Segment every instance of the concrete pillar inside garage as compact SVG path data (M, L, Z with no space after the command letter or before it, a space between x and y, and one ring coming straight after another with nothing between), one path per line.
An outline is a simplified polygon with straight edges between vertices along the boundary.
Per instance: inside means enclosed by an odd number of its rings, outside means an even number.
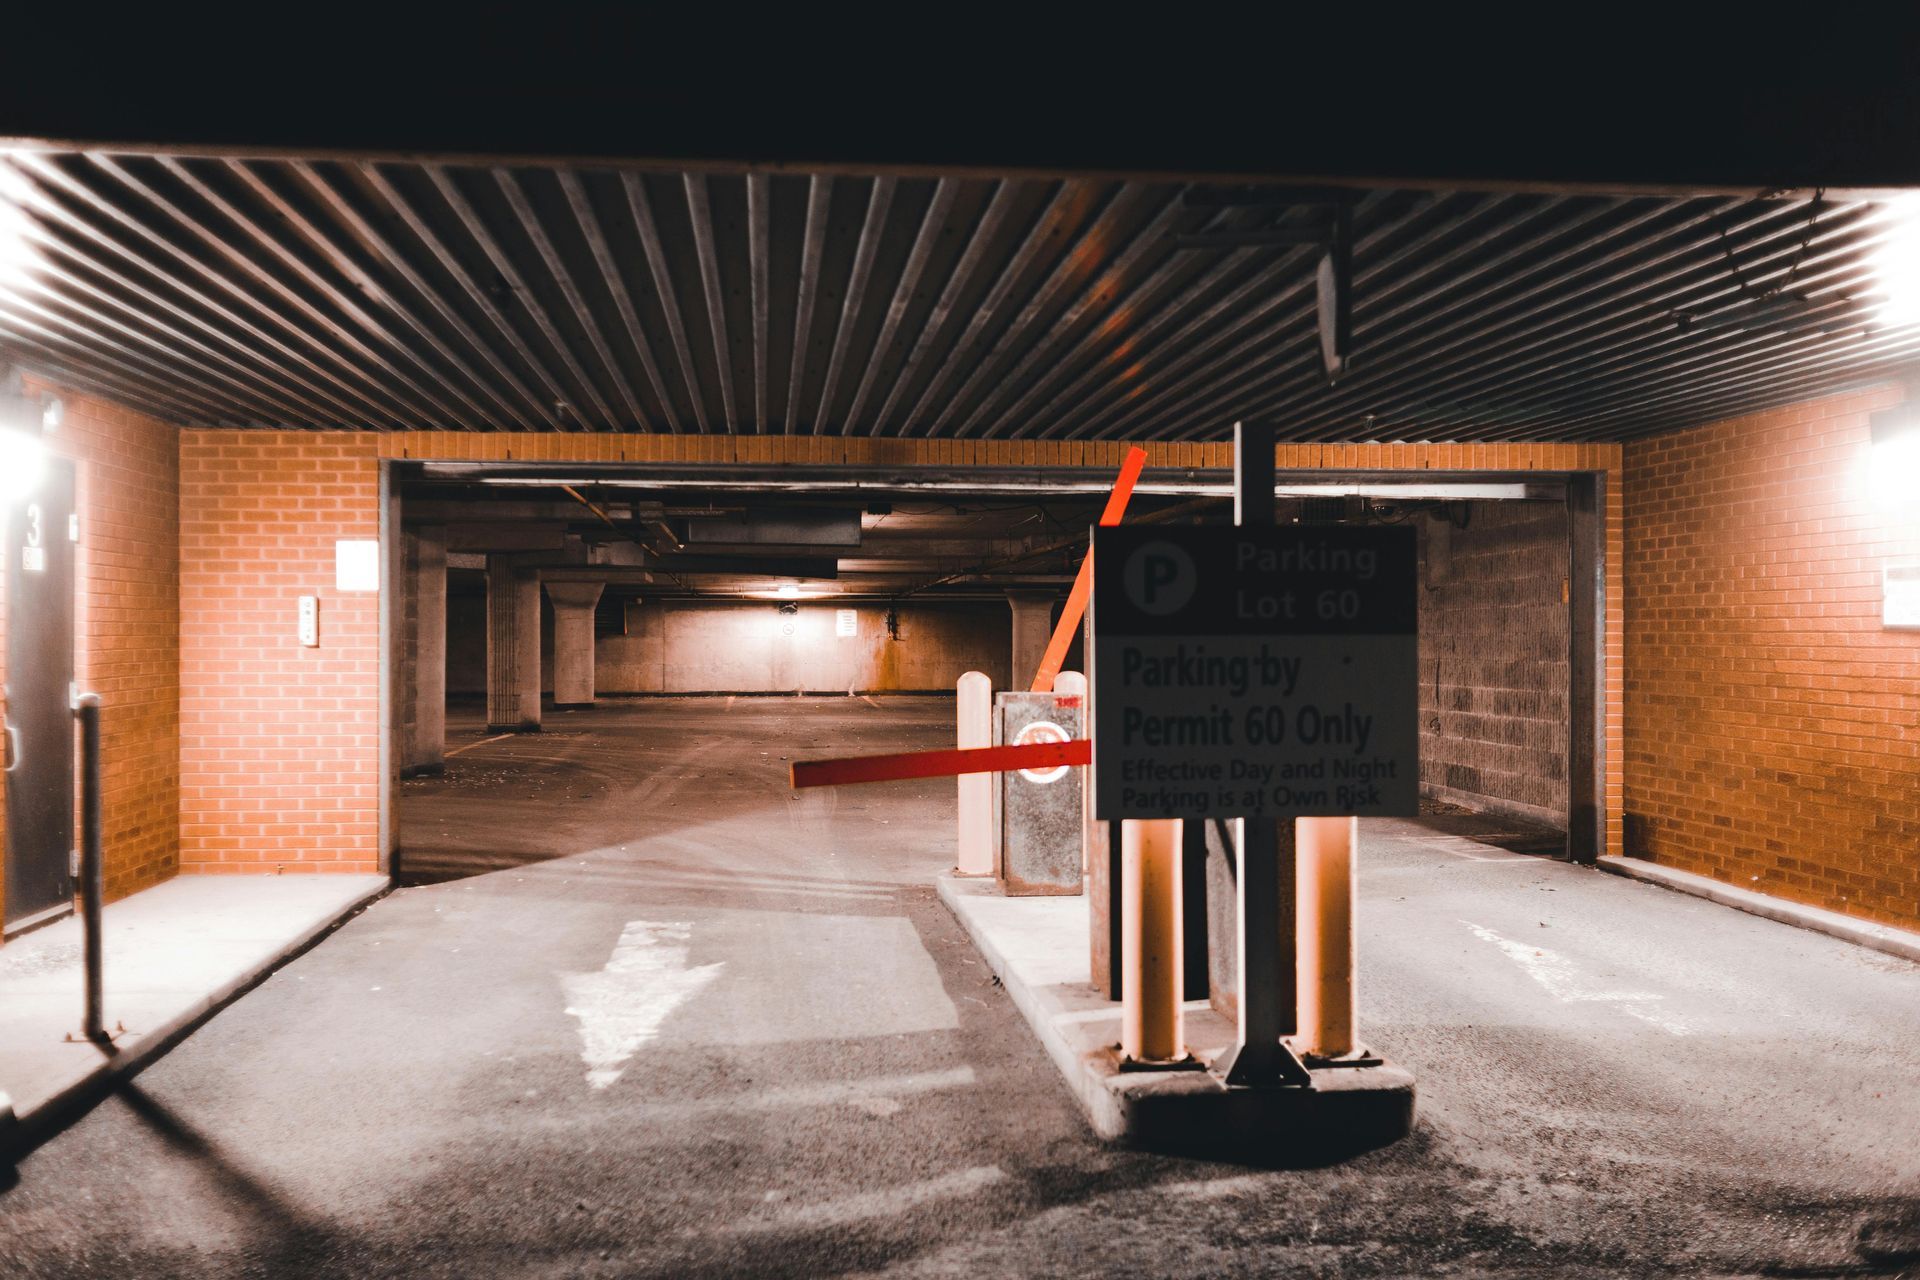
M405 534L402 590L406 592L405 629L401 639L405 680L401 695L405 699L400 764L403 777L435 774L444 769L447 636L447 556L445 527L431 526L408 529Z
M489 732L537 732L541 724L540 583L536 569L519 563L513 555L497 554L487 557L487 725Z
M544 586L554 611L554 701L556 708L579 708L591 706L595 699L595 609L604 589L604 583L549 582Z
M1029 686L1046 652L1053 628L1052 612L1056 597L1052 592L1010 592L1008 597L1012 618L1010 689L1024 689Z

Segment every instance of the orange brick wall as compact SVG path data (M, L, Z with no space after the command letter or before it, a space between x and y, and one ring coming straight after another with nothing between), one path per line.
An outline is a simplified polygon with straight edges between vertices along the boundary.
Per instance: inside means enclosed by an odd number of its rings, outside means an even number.
M82 535L76 563L76 677L79 684L103 695L102 780L104 869L108 898L120 898L172 876L179 866L178 440L175 427L112 403L29 380L28 392L59 394L65 403L65 421L48 441L53 450L75 460ZM0 593L0 662L4 661L4 595Z
M191 872L254 872L273 869L371 872L377 869L380 807L378 596L335 591L335 541L379 537L377 437L353 433L289 433L183 430L180 449L181 609L181 865ZM302 594L320 597L320 646L308 649L297 642L297 600Z
M1880 626L1880 572L1886 563L1920 561L1920 519L1880 512L1867 494L1868 413L1902 398L1895 387L1796 405L1626 446L1626 628L1630 646L1626 688L1628 853L1749 888L1883 922L1920 925L1920 635Z

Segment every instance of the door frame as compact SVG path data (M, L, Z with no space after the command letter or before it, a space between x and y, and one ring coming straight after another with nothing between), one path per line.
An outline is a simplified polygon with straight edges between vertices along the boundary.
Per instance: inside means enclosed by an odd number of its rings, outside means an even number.
M74 911L72 854L77 845L77 775L75 763L77 740L71 711L74 692L79 688L83 652L81 607L84 566L78 534L84 491L84 470L79 460L50 451L47 459L50 476L63 469L66 473L67 521L49 530L42 524L42 546L64 549L67 584L65 604L67 645L66 680L63 703L68 713L59 719L67 734L66 771L67 803L61 811L64 822L58 866L65 896L25 915L14 915L14 893L6 893L4 906L0 908L0 938L10 939L65 918ZM24 569L16 563L16 552L24 554L25 546L16 547L9 538L4 540L4 568L0 572L0 589L6 592L5 644L9 649L21 632L16 619L19 612L14 594ZM17 806L8 802L0 830L0 874L10 886L14 878L21 850L9 831L17 816ZM16 676L11 663L5 663L8 690ZM6 751L13 751L13 730L9 724ZM4 526L11 526L13 513L5 512ZM11 777L4 785L11 789Z

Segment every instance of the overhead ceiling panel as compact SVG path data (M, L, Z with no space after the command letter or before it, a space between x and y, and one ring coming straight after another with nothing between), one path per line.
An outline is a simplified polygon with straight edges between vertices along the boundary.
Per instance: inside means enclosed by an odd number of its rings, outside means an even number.
M504 166L20 151L0 156L1 231L19 241L0 260L0 351L18 363L191 425L304 428L601 431L1045 439L1219 439L1238 418L1268 418L1290 440L1617 440L1681 427L1887 376L1920 355L1920 331L1876 324L1869 252L1896 222L1886 206L1854 201L1357 190L1339 197L1351 216L1353 360L1338 383L1325 378L1317 334L1315 274L1329 193L1095 178L681 172L585 165Z

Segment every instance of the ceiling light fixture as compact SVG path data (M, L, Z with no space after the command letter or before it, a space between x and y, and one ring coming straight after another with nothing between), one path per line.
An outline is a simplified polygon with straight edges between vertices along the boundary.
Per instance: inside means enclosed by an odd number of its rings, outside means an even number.
M1901 196L1885 205L1887 219L1884 236L1868 255L1874 281L1873 292L1879 300L1876 319L1880 325L1891 327L1920 324L1920 196Z

